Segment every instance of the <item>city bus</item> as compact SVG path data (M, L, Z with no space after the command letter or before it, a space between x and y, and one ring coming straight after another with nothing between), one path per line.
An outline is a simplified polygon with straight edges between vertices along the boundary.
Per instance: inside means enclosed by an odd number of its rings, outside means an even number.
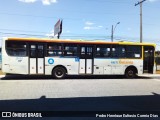
M146 73L154 74L156 69L154 57L155 55L155 44L146 43L124 42L123 41L119 42L111 42L96 40L98 41L74 40L53 39L31 38L3 38L2 43L2 72L12 74L35 75L51 75L56 78L60 79L64 78L68 75L124 75L128 78L134 78L138 75Z

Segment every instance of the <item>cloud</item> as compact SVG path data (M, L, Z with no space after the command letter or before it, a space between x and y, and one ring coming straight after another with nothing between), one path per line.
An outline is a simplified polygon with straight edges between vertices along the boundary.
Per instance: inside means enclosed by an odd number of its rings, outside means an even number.
M95 23L88 21L84 23L86 24L84 25L89 25L90 26L95 24Z
M38 0L18 0L18 1L26 3L33 3L37 1Z
M102 28L104 26L99 26L97 27Z
M53 3L57 3L59 1L55 0L18 0L18 1L26 3L34 3L38 1L41 1L43 5L51 5Z
M51 30L51 32L46 34L47 37L54 38L54 30Z
M84 29L87 30L93 29L93 27L87 26L85 26Z
M87 30L94 30L103 28L103 26L85 26L84 29Z
M85 23L85 27L82 29L87 30L94 30L103 28L104 27L100 25L98 26L97 27L95 23L90 21L86 21Z
M42 4L45 5L49 5L53 3L57 3L57 0L42 0Z

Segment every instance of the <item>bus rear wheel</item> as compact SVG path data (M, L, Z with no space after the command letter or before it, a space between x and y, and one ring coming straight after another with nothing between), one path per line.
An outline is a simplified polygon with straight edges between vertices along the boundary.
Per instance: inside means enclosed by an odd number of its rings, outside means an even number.
M66 74L66 70L62 67L57 67L53 70L52 74L54 78L61 79L65 78Z
M127 78L135 78L136 76L136 70L133 68L128 68L127 70L126 68L125 75Z

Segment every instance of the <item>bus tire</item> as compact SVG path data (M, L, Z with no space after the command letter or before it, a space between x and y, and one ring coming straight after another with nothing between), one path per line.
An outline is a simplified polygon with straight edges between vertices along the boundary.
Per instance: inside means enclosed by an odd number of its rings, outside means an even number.
M53 70L52 74L54 78L58 79L62 79L66 77L66 70L62 67L57 67L54 69Z
M126 69L125 74L126 78L135 78L136 76L136 69L132 68L134 67L130 67Z

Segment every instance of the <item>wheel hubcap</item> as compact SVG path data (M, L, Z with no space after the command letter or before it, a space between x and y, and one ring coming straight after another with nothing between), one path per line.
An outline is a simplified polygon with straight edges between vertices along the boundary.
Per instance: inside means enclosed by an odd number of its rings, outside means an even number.
M133 76L133 71L131 69L129 72L128 70L128 75L131 76Z
M56 73L57 76L62 76L63 74L64 73L60 70L59 69Z

